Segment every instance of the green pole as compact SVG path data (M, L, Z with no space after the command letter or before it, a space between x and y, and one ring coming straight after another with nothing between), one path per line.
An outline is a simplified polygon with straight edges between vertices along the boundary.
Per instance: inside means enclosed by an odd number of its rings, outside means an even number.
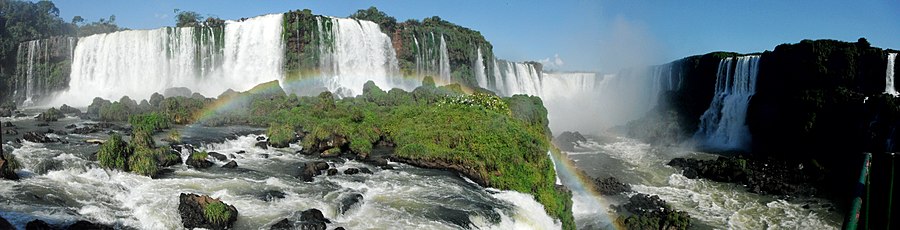
M857 190L854 195L851 205L851 209L846 218L844 229L853 230L857 229L859 222L860 218L859 218L861 207L863 202L862 197L862 192L864 191ZM863 167L861 167L860 177L856 185L858 189L865 189L864 185L866 184L867 180L868 171L870 166L871 158L872 157L871 153L865 153Z
M888 197L889 198L888 203L887 218L887 222L886 229L891 229L890 227L892 220L892 201L893 195L895 168L895 163L894 161L895 157L895 153L891 152L893 153L890 153L891 167L891 173L889 190Z

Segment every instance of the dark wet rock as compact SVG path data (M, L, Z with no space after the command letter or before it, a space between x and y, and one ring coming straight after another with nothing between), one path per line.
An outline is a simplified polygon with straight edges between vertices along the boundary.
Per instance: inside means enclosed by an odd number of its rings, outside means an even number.
M15 173L15 171L11 169L10 163L0 155L0 178L1 178L9 180L18 180L19 176Z
M111 230L115 229L113 227L101 224L93 223L88 221L82 220L80 220L73 224L68 227L67 230Z
M232 159L236 158L234 154L229 154L229 158L233 158Z
M373 165L381 167L386 166L388 166L388 160L382 157L371 157L365 162L367 162Z
M332 230L344 230L346 229L342 227L338 227L334 229Z
M240 150L234 153L239 154L243 154L247 152L244 150Z
M263 142L261 141L266 141L266 137L264 136L257 136L256 139L258 141Z
M71 124L66 126L63 128L69 129L73 129L77 127L75 124Z
M237 219L238 211L235 207L224 203L218 199L215 199L205 195L202 196L194 194L181 193L179 197L179 203L178 210L181 217L183 226L187 228L227 229L232 228L233 224ZM204 209L209 205L215 203L221 203L225 205L229 217L225 220L220 222L209 221L204 214Z
M55 142L58 140L50 138L41 133L35 132L28 132L23 135L23 139L24 139L31 142L40 143L48 143Z
M259 157L262 158L267 159L269 158L269 154L259 154Z
M53 230L57 228L55 228L42 220L36 219L27 223L25 229L28 230ZM4 229L1 226L0 229Z
M328 176L332 176L337 175L338 171L337 169L332 168L327 170L327 174Z
M7 221L4 217L0 216L0 229L15 229L10 222Z
M613 195L620 194L626 192L631 191L630 185L620 182L617 178L613 177L608 177L604 179L594 178L594 184L599 193L603 195Z
M208 168L214 165L213 164L213 163L207 160L197 160L193 159L190 157L189 156L185 163L190 166L196 168L200 169L204 168Z
M51 108L46 111L39 114L35 117L38 120L46 122L54 122L65 117L64 114L55 108Z
M261 194L257 197L261 200L268 202L278 199L282 199L285 198L285 193L280 191L274 190L266 190Z
M326 230L326 224L328 224L332 222L325 218L321 211L314 209L310 209L301 212L300 223L300 229L309 230Z
M346 169L343 173L348 175L352 175L360 173L360 170L356 168L348 168L350 169Z
M407 158L395 156L390 156L391 161L403 163L418 167L425 168L447 170L459 173L470 179L474 182L484 187L489 187L488 180L483 175L470 165L458 162L451 162L440 159L431 159L431 160Z
M63 104L64 105L60 106L59 111L64 114L69 114L78 115L82 113L82 111L76 108Z
M566 131L554 138L553 142L560 150L570 152L577 151L576 146L579 146L578 142L586 142L587 140L583 135L578 132L570 132Z
M351 193L353 194L348 194L343 196L340 201L340 208L339 210L341 214L345 213L350 209L358 205L363 200L363 196L361 194L355 193Z
M294 228L293 222L287 219L283 219L278 222L274 224L270 227L270 230L293 230Z
M235 161L231 160L233 161L230 161L221 167L224 168L237 168L238 166L238 165Z
M102 131L99 127L91 125L87 126L81 127L80 128L76 128L71 132L78 134L87 134L94 133Z
M168 152L167 154L161 155L157 158L158 162L158 164L162 167L167 167L180 164L182 163L182 160L181 155L176 152Z
M45 127L49 126L49 123L40 123L35 126L41 127Z
M358 168L361 173L368 174L373 174L373 173L369 168L363 167L359 167L361 168Z
M208 156L212 157L218 160L218 161L222 161L224 162L228 158L224 155L217 152L208 152Z
M17 127L14 124L9 121L3 123L3 127Z
M329 166L326 162L322 161L315 162L308 162L304 164L301 168L301 172L298 176L301 180L309 182L313 181L313 177L321 175L321 171L329 168Z
M384 166L383 166L378 167L384 170L393 170L394 168L394 167L390 165L386 165Z
M28 117L28 115L17 111L14 116L15 118L19 118Z
M262 149L268 149L268 142L264 141L260 141L256 143L255 146Z
M742 184L752 193L781 196L810 196L816 193L814 186L810 184L811 178L796 165L781 160L729 157L720 157L715 160L704 160L681 158L676 158L670 161L668 165L682 169L682 173L685 177L693 179L700 178L721 182Z
M8 135L17 135L19 134L17 130L13 129L7 129L3 131L3 134Z
M685 212L676 210L656 195L651 196L646 194L638 193L629 198L629 202L621 206L613 206L621 215L617 218L616 222L622 226L626 226L626 229L688 229L691 225L691 217Z
M341 152L342 151L338 148L332 148L321 152L320 157L325 158L331 157L335 157L340 156Z
M62 130L47 129L48 130L44 133L50 134L63 135L68 135L68 133Z

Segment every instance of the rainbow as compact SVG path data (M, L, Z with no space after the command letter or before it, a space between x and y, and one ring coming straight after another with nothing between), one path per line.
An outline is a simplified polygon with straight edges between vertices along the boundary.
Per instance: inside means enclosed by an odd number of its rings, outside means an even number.
M617 224L615 215L607 210L610 205L597 190L594 185L593 179L581 172L577 167L573 161L566 157L554 145L553 150L549 151L549 155L553 161L557 175L562 183L572 191L573 197L577 194L586 194L590 196L589 202L581 205L585 205L593 209L598 209L602 212L605 212L605 215L599 215L598 218L602 218L600 223L609 223L605 226L597 226L605 229L610 227L616 229L625 229Z

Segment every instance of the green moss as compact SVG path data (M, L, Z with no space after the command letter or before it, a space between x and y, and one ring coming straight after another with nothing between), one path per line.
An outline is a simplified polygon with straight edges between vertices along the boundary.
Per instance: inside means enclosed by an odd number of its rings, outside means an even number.
M209 154L205 151L198 151L191 154L191 159L195 161L204 161L207 159L208 155Z
M231 218L232 213L224 203L220 201L215 201L206 205L203 210L204 217L211 223L218 224L224 223L226 221Z
M106 168L115 169L126 171L128 170L127 166L128 166L127 162L128 158L132 151L126 142L123 140L119 134L113 134L106 142L102 144L97 154L97 158L101 166Z

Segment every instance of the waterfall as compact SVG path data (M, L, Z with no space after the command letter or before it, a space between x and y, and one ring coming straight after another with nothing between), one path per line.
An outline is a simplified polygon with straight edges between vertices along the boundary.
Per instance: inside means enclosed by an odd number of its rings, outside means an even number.
M408 81L401 78L397 58L390 39L386 34L382 33L378 24L369 21L344 18L323 18L323 20L330 20L334 23L330 34L326 32L325 34L334 38L333 51L321 48L330 44L320 44L321 56L323 60L329 60L321 63L327 89L342 96L351 96L361 94L364 83L371 80L380 87L388 89L393 88L399 88L410 90L422 82L418 81Z
M479 46L476 51L477 56L474 64L473 67L475 73L476 81L479 87L483 88L487 88L488 87L487 83L487 79L485 71L484 58L483 60L481 49Z
M894 75L895 69L894 71L895 61L898 53L889 53L887 59L887 65L885 78L886 86L884 93L889 94L896 97L900 94L895 88L894 79Z
M34 40L28 42L27 47L27 63L25 87L25 101L23 102L23 106L29 106L33 105L34 87L34 65L35 53L40 46L40 40Z
M74 50L70 87L58 100L64 103L79 105L89 104L92 98L97 96L114 100L126 95L135 99L147 99L152 93L173 87L187 87L206 96L215 96L228 89L246 90L262 82L283 79L284 46L282 39L282 14L272 14L239 21L227 21L222 32L219 28L201 27L163 28L152 30L132 30L88 36L80 39Z
M714 97L708 109L701 117L700 127L695 136L706 147L724 150L745 150L749 147L750 141L749 129L746 123L747 110L749 101L755 92L760 56L744 56L735 58L728 58L721 60L718 69Z
M452 80L451 77L451 73L449 61L449 56L446 44L446 40L442 34L440 37L440 79L442 84L450 84Z
M509 96L517 94L524 94L536 96L540 96L542 91L541 89L542 85L541 82L542 76L534 64L528 63L511 62L502 60L494 60L494 72L495 84L494 91L501 95Z

